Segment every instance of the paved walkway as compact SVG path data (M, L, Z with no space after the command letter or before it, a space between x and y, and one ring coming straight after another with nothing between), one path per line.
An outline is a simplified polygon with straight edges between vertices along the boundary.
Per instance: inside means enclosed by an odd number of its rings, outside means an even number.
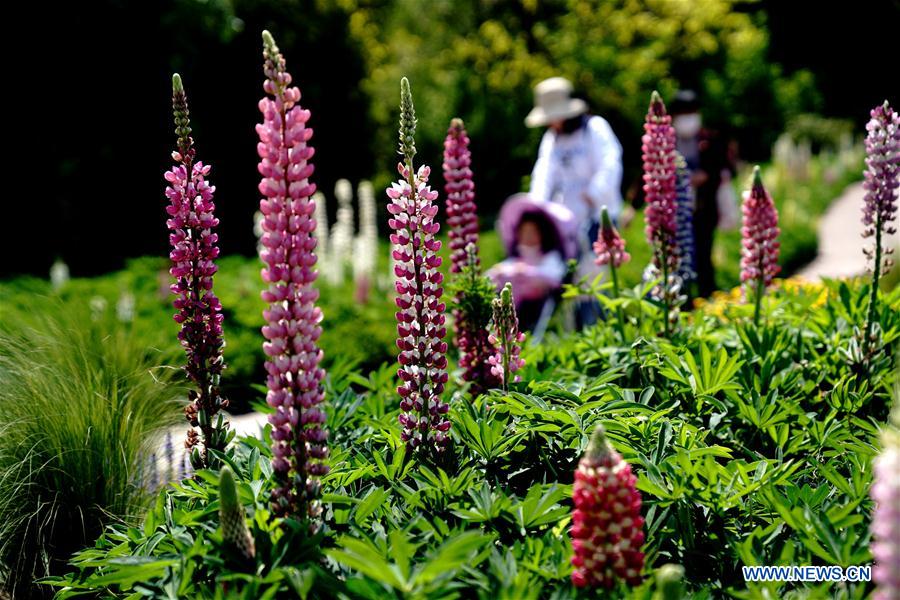
M861 214L864 191L860 182L847 187L843 194L833 202L819 222L818 233L819 253L815 260L798 272L799 276L811 280L817 280L823 278L844 278L864 274L866 269L866 259L862 251L863 244L872 242L862 238ZM900 247L900 235L894 234L886 240L886 246Z
M260 436L260 433L267 423L267 415L256 412L253 412L241 415L229 415L229 421L232 429L236 431L238 437L251 435Z

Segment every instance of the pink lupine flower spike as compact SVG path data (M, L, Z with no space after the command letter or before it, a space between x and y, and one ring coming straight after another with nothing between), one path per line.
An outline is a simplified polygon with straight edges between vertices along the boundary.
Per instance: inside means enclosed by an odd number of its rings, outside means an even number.
M448 441L450 422L446 417L450 406L441 399L447 379L445 304L441 302L443 276L438 269L442 262L438 254L442 243L435 238L440 226L435 219L438 208L434 203L438 194L428 186L430 168L424 165L414 172L413 159L416 153L414 137L416 120L413 102L408 80L401 79L400 151L403 157L397 168L402 178L387 189L389 219L395 264L398 346L400 351L398 355L400 384L396 390L401 397L399 421L403 428L401 436L408 446L421 452L441 451Z
M643 180L646 205L645 214L647 240L652 249L651 273L654 278L658 277L661 281L653 293L662 303L664 312L664 335L669 335L669 321L677 315L674 309L680 287L676 276L680 263L677 241L676 152L675 148L676 136L671 116L667 114L665 104L655 90L652 95L645 122L642 142Z
M779 241L778 214L771 197L762 184L758 165L754 170L752 187L750 191L745 193L742 207L743 221L741 232L742 236L741 281L753 287L755 292L755 302L754 321L758 326L761 310L761 302L766 290L780 270L778 263L779 249Z
M273 456L272 465L278 484L270 499L276 515L315 519L321 512L318 477L327 473L326 417L320 406L324 400L322 354L317 345L321 332L322 313L316 303L319 294L314 285L316 277L315 203L311 198L317 188L309 181L314 169L310 161L314 151L308 144L313 132L306 124L311 114L299 105L300 89L291 85L292 79L286 68L285 61L269 32L263 31L265 90L267 96L258 102L264 123L257 125L261 200L259 209L263 215L260 258L265 263L261 276L268 285L261 296L270 306L263 312L266 324L263 328L268 390L267 403L276 410L268 417L272 426Z

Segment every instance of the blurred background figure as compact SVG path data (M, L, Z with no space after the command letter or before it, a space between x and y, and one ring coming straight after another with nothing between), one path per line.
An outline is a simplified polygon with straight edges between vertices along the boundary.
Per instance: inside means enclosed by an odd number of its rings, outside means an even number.
M501 208L497 226L508 257L488 270L487 274L499 289L509 282L512 286L521 330L534 331L534 337L540 339L559 299L559 293L567 273L566 261L577 256L576 225L573 213L563 205L535 201L526 194L518 194L508 199Z
M738 220L737 198L730 184L735 168L725 139L717 132L704 128L697 94L691 90L679 90L669 106L673 126L676 132L676 148L684 157L691 174L691 183L694 188L696 200L693 223L698 293L699 297L707 297L716 289L714 265L712 261L713 243L716 229L730 230L737 226Z
M601 207L605 205L613 221L617 221L622 208L621 184L622 180L622 147L607 121L599 116L588 114L588 105L583 99L572 97L573 87L569 81L560 76L541 81L534 89L535 105L524 120L528 127L546 127L531 176L530 195L536 202L555 202L563 205L571 211L577 224L577 239L579 254L578 278L596 276L599 272L592 259L591 246L598 234ZM599 307L595 299L584 299L579 302L576 321L579 327L592 324L597 318Z

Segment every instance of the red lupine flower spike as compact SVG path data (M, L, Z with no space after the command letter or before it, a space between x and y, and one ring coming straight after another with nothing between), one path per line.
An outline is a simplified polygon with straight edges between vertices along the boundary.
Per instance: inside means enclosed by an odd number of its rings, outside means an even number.
M636 487L636 479L629 464L609 445L603 427L598 424L575 473L571 537L574 552L572 563L575 568L571 576L574 586L612 588L618 580L634 586L640 584L644 558L641 548L644 541L643 525L644 520L640 513L641 496Z

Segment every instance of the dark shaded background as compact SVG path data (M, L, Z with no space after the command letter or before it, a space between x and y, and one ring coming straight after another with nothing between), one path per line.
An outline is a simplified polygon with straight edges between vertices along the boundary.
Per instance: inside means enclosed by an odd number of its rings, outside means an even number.
M393 167L391 148L373 152L373 127L368 100L358 84L365 74L364 52L348 34L348 14L324 1L235 1L224 11L222 3L168 0L145 2L103 0L85 3L31 4L19 19L23 29L39 23L19 45L7 85L12 157L7 159L8 183L2 220L0 278L26 272L45 277L54 258L63 258L76 276L97 274L121 267L127 257L167 253L162 173L168 167L173 138L170 112L171 72L181 72L189 95L195 141L201 159L212 164L223 253L253 253L255 242L249 223L258 203L254 123L258 122L257 102L262 93L260 29L273 30L313 117L316 182L329 193L340 176L354 181L385 173ZM874 0L829 6L816 2L768 0L747 5L746 10L762 13L770 33L769 55L788 72L802 68L814 72L824 115L849 118L862 127L870 107L887 97L898 100L896 31L900 22L900 1ZM530 167L530 153L519 153L514 161L498 146L504 133L496 132L484 141L473 140L473 149L490 178L477 182L486 197L504 197L515 190ZM607 115L615 127L639 130L640 123L626 124L615 112ZM626 153L626 168L633 174L639 156L633 151ZM771 101L764 96L744 99L749 103Z

